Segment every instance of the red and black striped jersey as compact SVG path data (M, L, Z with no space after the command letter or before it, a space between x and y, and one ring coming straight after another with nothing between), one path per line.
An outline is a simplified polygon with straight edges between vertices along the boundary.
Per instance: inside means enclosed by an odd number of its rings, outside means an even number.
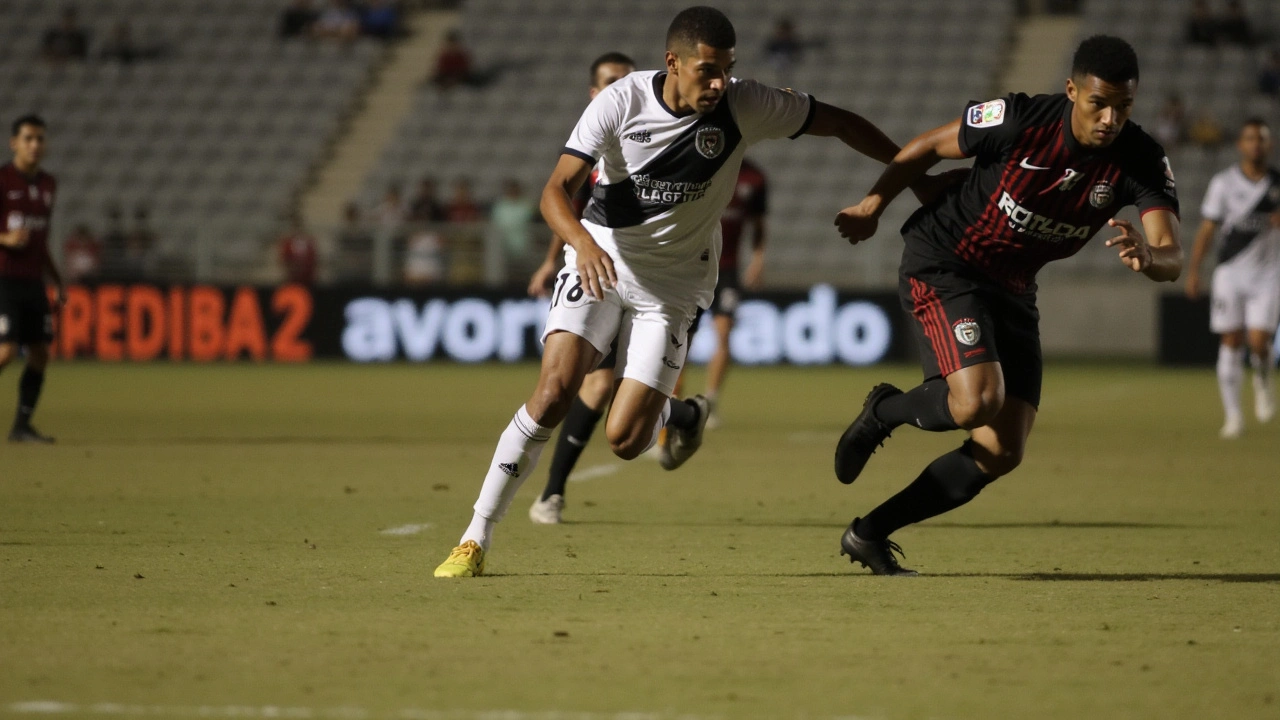
M766 178L758 166L744 157L739 173L733 197L722 213L720 220L722 239L720 262L720 269L737 269L739 261L739 250L743 232L748 222L759 222L768 211L768 187Z
M29 176L18 170L11 162L0 167L0 218L3 222L2 233L26 228L29 232L28 242L22 248L0 247L0 277L39 280L43 278L48 250L48 241L56 184L52 175L41 170Z
M936 202L915 212L902 228L910 252L923 253L945 263L956 260L975 269L1013 293L1034 292L1036 274L1046 263L1076 254L1123 206L1134 205L1143 213L1162 208L1177 214L1179 208L1171 166L1161 146L1137 124L1128 122L1109 146L1097 149L1082 146L1071 131L1070 119L1073 106L1065 94L1029 96L1018 93L984 103L972 102L966 107L959 136L960 151L976 160L967 178Z

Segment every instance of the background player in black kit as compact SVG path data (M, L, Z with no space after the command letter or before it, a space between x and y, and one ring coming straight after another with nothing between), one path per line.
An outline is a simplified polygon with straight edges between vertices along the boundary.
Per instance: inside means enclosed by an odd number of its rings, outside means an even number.
M959 507L975 497L987 484L1018 467L1039 405L1042 372L1035 276L1043 264L1075 254L1106 224L1122 233L1107 242L1129 268L1157 281L1174 281L1181 271L1182 255L1177 236L1178 205L1172 171L1160 145L1138 126L1128 122L1139 78L1137 56L1125 40L1095 35L1078 46L1065 94L1030 96L1018 93L984 103L971 103L962 118L922 135L905 146L862 202L841 212L835 223L852 244L873 237L882 209L912 181L942 159L975 158L967 180L915 214L902 227L905 242L900 274L900 298L914 317L926 381L905 393L887 383L876 386L867 397L862 411L839 441L835 459L837 478L851 484L877 447L900 425L911 424L928 431L970 430L970 440L931 463L911 485L850 525L841 539L842 552L878 574L915 575L898 564L889 535L898 529ZM1139 208L1144 233L1113 215L1126 204Z
M42 389L49 356L49 345L53 338L53 313L45 289L45 276L53 279L57 286L57 304L65 297L62 280L49 254L48 239L56 183L52 176L40 170L45 144L45 124L38 116L28 115L13 122L10 143L13 161L0 168L0 333L0 370L12 361L21 346L26 352L26 366L19 380L18 408L9 441L49 443L54 440L36 431L30 422Z

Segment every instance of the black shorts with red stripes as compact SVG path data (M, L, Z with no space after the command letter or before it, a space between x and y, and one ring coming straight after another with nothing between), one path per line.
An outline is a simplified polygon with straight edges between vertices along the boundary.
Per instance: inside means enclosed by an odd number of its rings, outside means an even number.
M987 362L1000 362L1007 396L1017 397L1038 408L1040 400L1043 366L1039 332L1039 316L1034 294L1015 295L985 278L976 270L966 270L958 259L940 260L911 252L909 239L900 270L899 294L904 310L913 317L925 379L944 377L963 368Z

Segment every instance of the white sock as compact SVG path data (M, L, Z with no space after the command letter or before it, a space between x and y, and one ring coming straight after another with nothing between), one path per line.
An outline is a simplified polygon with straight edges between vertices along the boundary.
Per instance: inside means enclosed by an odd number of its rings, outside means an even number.
M666 425L670 417L670 400L663 404L660 414L656 422L650 439L646 447L645 452L650 450L656 445L661 431Z
M541 453L548 441L554 428L542 426L533 421L523 404L500 437L491 465L485 477L470 526L460 540L460 545L471 539L488 551L494 526L504 516L520 486L535 468Z
M1251 363L1253 367L1253 386L1256 392L1261 393L1269 393L1273 360L1271 356L1271 352L1267 352L1265 356L1261 356L1255 353L1250 355Z
M1217 366L1217 374L1224 411L1228 419L1242 417L1240 394L1243 379L1245 350L1243 347L1233 349L1221 344Z

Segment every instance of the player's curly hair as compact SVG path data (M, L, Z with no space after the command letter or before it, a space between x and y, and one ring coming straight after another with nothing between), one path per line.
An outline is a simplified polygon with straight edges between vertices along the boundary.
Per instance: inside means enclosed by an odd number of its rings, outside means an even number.
M1080 78L1094 76L1107 83L1118 84L1139 79L1139 67L1136 53L1130 44L1119 37L1104 35L1095 35L1081 42L1074 55L1071 76Z
M680 54L693 50L700 43L716 49L728 50L736 47L736 33L732 24L723 12L708 6L694 6L681 11L673 20L669 27L666 39L666 50Z
M21 131L22 127L28 125L39 128L45 128L47 123L39 116L35 114L27 114L16 119L11 126L11 137L17 137Z

